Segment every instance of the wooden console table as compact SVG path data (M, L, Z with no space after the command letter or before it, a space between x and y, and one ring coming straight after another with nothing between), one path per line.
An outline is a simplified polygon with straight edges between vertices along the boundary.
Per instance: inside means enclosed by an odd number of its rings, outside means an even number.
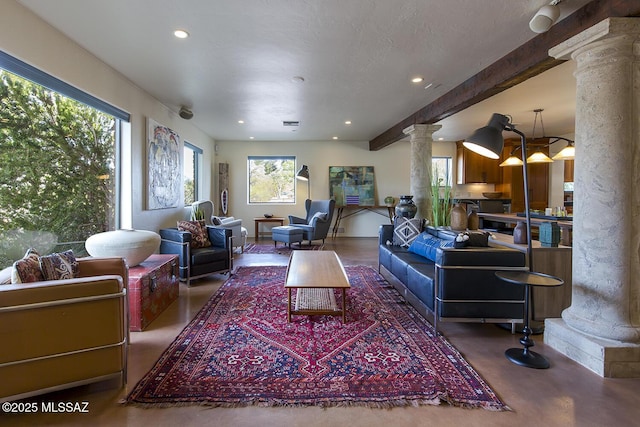
M269 218L263 217L256 217L255 219L254 217L255 227L255 241L259 241L259 224L262 223L279 223L280 227L284 225L285 218L281 217L273 217Z
M371 206L349 205L345 205L343 206L336 206L335 216L335 220L334 225L332 229L332 238L335 238L338 232L339 226L342 219L355 215L363 211L368 211L373 212L382 216L388 217L392 225L395 212L394 206ZM386 209L387 213L386 215L380 212L378 212L382 209ZM353 211L345 214L345 209Z

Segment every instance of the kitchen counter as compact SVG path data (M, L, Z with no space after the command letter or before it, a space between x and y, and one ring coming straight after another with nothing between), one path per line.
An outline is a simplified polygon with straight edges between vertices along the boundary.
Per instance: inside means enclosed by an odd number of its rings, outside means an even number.
M561 230L561 245L571 246L572 238L572 228L573 224L572 220L553 220L537 218L530 218L532 228L533 227L537 227L544 222L552 221L557 223ZM492 213L488 213L478 212L478 217L482 220L486 219L486 220L508 224L515 224L518 222L526 221L526 218L518 215L518 214Z

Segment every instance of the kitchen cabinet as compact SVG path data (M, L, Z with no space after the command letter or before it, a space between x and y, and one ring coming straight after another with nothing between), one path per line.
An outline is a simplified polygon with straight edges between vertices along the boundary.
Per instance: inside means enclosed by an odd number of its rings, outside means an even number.
M521 165L513 167L501 167L501 177L500 184L496 186L496 191L501 191L504 197L511 199L511 212L525 212L523 173ZM528 164L529 192L530 209L544 211L548 204L549 184L549 163L537 163L535 164ZM520 145L520 139L506 139L502 155L498 163L500 163L509 157L514 148ZM528 156L539 148L548 155L548 147L544 146L548 144L548 139L537 138L535 143L531 142L527 144ZM514 155L521 157L521 152L519 149Z
M574 182L574 160L564 160L564 182Z
M456 146L457 176L456 184L484 183L499 183L501 178L500 168L499 165L502 160L494 159L490 159L473 152L467 149L462 145L462 141L457 141Z

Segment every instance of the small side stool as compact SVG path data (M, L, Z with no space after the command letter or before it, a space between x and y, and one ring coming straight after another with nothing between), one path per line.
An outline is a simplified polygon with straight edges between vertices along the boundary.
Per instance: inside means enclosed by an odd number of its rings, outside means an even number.
M288 245L290 249L292 243L301 243L303 240L304 231L298 227L290 226L276 226L271 229L272 233L272 238L274 241L274 246L277 246L277 242L282 242Z

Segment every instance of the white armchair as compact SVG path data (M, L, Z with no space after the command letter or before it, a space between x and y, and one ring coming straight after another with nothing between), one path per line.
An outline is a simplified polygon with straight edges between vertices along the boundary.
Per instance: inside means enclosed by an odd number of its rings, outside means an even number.
M213 215L214 209L214 205L212 201L208 200L200 200L202 201L197 201L192 204L192 213L199 209L202 213L206 224L221 228L226 228L232 230L232 247L235 248L240 247L242 253L243 251L246 244L247 234L247 229L242 226L242 219L237 219L233 217L218 217Z
M244 248L246 244L247 234L247 229L244 227L242 227L242 219L237 219L233 217L218 217L212 216L212 222L214 226L224 228L231 229L232 233L232 246L235 248L240 246L241 252L244 252Z

